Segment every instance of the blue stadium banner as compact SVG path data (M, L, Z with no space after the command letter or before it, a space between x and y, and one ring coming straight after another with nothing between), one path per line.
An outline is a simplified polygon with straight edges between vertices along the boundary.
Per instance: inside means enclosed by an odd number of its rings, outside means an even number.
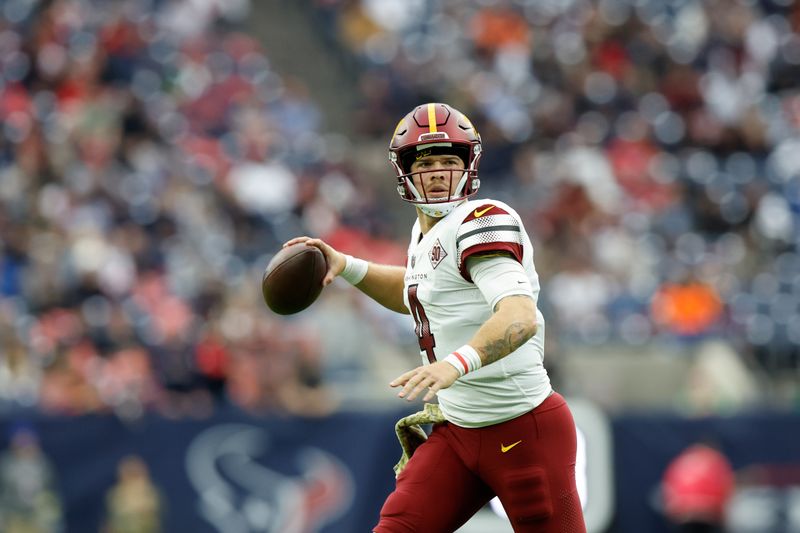
M170 420L152 416L129 426L111 415L3 421L0 445L6 450L9 436L21 423L37 432L43 450L54 466L68 532L98 531L106 513L106 495L116 480L119 462L128 455L137 455L145 461L164 501L163 531L190 531L198 533L265 533L350 532L367 530L377 522L379 508L395 484L392 468L401 453L392 424L408 411L393 413L343 413L322 419L256 418L233 412L206 420Z
M660 490L663 475L671 461L690 446L700 443L708 443L721 452L731 464L735 478L734 491L725 508L725 531L729 533L792 533L800 531L800 413L763 412L742 414L736 416L689 419L674 415L660 415L648 414L620 416L613 419L614 463L616 495L616 515L612 531L623 533L632 532L669 533L674 530L668 526L663 513Z
M201 420L173 420L150 415L131 425L111 416L0 418L0 452L7 453L10 437L19 427L33 428L56 473L56 488L64 510L65 532L99 532L107 513L107 495L116 482L122 460L132 454L143 459L164 502L161 532L230 533L349 533L369 530L377 521L381 505L395 484L392 468L401 452L392 426L409 410L385 412L341 413L324 418L252 417L234 410ZM595 410L582 408L580 402L571 402L580 433L585 438L584 507L592 533L668 533L670 529L659 508L659 485L668 463L689 446L698 442L713 442L727 457L736 473L736 491L728 506L727 525L731 533L786 533L800 530L800 415L768 413L689 420L673 415L612 416L607 430L592 424L601 417ZM464 530L480 531L479 521L475 521Z

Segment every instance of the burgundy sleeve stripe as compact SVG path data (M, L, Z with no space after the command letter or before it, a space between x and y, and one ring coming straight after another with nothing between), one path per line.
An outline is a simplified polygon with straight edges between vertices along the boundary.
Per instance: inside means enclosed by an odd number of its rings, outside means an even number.
M492 242L473 245L462 252L459 268L460 273L467 282L473 282L467 270L467 258L472 255L483 252L493 252L506 251L512 254L515 259L521 263L523 256L523 249L522 244L510 242Z
M488 232L507 231L511 231L519 233L520 229L518 225L497 225L495 226L489 226L476 229L462 234L457 237L456 242L457 245L464 240L477 234Z

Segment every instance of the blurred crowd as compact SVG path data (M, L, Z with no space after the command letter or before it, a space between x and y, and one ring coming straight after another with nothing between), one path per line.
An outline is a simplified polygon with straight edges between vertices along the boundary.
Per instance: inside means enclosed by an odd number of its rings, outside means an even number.
M302 81L277 71L256 38L244 31L251 4L246 0L1 0L0 11L0 401L5 409L34 408L61 415L111 411L133 419L152 409L168 416L205 416L218 405L234 405L256 412L327 413L346 402L389 398L383 383L418 360L406 319L377 309L349 287L336 283L305 313L283 320L267 312L258 289L262 271L279 244L300 233L321 236L344 251L383 263L403 263L407 220L398 221L354 156L356 142L385 152L388 137L401 115L423 101L447 101L472 117L484 139L481 194L509 201L524 217L534 241L550 342L558 350L615 343L631 346L721 338L742 360L776 379L792 377L788 400L800 402L800 135L800 6L788 0L697 1L693 0L469 0L315 0L312 11L344 53L359 58L359 105L353 139L323 130L323 113Z
M261 44L241 30L249 8L248 2L59 0L36 2L9 0L0 2L0 238L0 400L6 409L36 408L49 413L70 414L111 411L133 419L152 409L169 416L205 416L218 405L234 405L256 412L285 411L320 415L338 406L322 380L361 381L369 363L353 364L353 354L336 360L336 350L328 349L315 320L337 329L341 349L357 349L340 327L349 316L330 307L294 320L281 320L267 311L258 289L262 271L280 243L302 232L337 237L341 210L370 227L370 234L354 223L339 237L377 260L395 262L402 257L402 248L380 238L383 221L345 159L346 141L320 131L320 112L302 83L275 73ZM364 339L362 319L353 321L350 337Z

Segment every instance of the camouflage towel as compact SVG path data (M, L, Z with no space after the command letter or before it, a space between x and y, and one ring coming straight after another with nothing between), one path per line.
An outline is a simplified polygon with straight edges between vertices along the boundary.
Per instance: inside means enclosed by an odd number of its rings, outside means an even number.
M445 419L438 405L426 403L423 410L400 419L395 426L395 430L402 449L402 455L398 463L394 466L394 470L397 477L405 467L417 447L427 440L427 435L420 426L426 424L430 424L443 423Z

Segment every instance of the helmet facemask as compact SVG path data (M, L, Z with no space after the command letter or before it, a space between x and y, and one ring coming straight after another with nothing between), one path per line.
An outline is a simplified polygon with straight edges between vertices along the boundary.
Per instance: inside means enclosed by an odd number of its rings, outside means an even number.
M480 145L453 145L456 143L437 143L414 146L410 157L407 153L412 151L407 150L398 158L394 152L391 153L391 162L398 175L397 190L403 200L413 204L426 214L436 218L442 217L452 211L456 206L476 193L480 185L477 169L477 164L480 158ZM415 160L428 155L456 155L466 164L464 169L444 169L411 171L411 165ZM442 183L449 193L443 196L431 196L422 187L418 188L415 182L423 184L423 174L440 173L445 177ZM469 158L471 149L474 153Z

